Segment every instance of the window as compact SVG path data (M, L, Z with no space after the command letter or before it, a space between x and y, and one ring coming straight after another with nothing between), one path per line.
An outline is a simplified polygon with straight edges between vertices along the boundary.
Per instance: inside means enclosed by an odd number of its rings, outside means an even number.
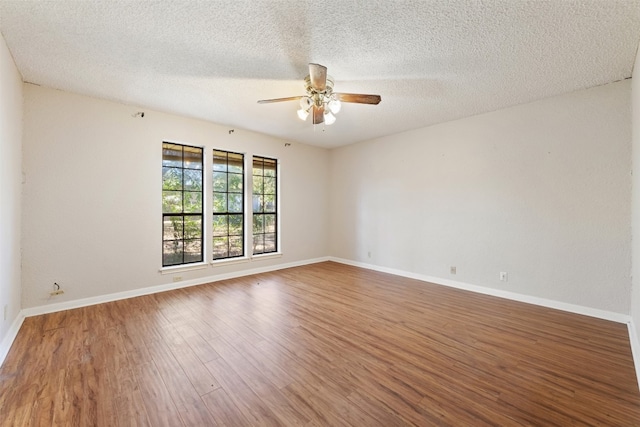
M244 154L213 150L213 259L217 260L244 256L244 223Z
M204 148L168 142L163 142L162 173L162 213L163 225L162 266L167 267L201 263L206 259L218 261L279 252L278 193L278 163L276 159L216 149L212 150L211 169L206 171L211 187L206 198L204 194L204 179L205 173ZM205 237L211 245L204 245Z
M259 254L277 252L277 224L277 160L263 157L254 156L252 173L253 183L252 205L253 209L253 254Z
M163 266L168 266L193 263L203 261L203 148L164 142L163 146L162 175L163 235Z

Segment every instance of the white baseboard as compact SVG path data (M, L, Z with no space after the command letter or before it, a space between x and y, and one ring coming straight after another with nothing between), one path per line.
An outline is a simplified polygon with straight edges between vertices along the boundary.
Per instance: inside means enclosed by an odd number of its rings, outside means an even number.
M430 276L334 257L322 257L312 259L216 275L168 284L154 286L65 302L23 309L18 316L0 345L0 366L2 365L23 322L26 317L66 310L156 293L256 274L327 261L331 261L418 280L512 300L560 310L621 323L627 324L638 383L640 388L640 343L631 317L623 314L602 310L521 294L489 288L451 280Z
M28 308L22 310L24 317L28 317L60 311L89 306L109 302L167 291L230 279L305 265L328 261L329 257L318 258L288 263L237 271L228 273L220 274L183 281L148 287L115 293L80 299L58 303Z
M631 352L636 373L636 380L638 384L638 390L640 390L640 342L631 316L604 310L542 298L474 285L457 281L399 270L341 258L329 257L329 261L339 262L340 263L396 275L431 283L483 294L541 306L611 321L626 324L629 331L629 341L631 345Z
M0 344L0 367L3 364L5 359L8 354L11 347L24 321L25 317L21 311L11 325L7 333L4 338Z
M488 295L536 305L559 310L588 316L601 319L627 324L632 353L638 386L640 391L640 344L633 320L631 316L613 312L531 296L474 285L461 282L394 269L330 256L328 260L340 263L414 279Z
M414 273L401 270L374 265L330 256L328 260L340 263L391 274L455 288L507 299L583 315L626 324L631 321L631 316L622 314L588 307L586 307L517 293L490 288L442 278Z
M0 345L0 365L1 367L14 341L25 318L33 316L89 306L114 301L146 295L229 279L311 264L328 261L329 257L317 258L282 264L237 271L229 273L215 275L184 281L136 289L134 290L115 293L80 299L58 303L22 309L5 337Z
M628 323L631 348L636 372L636 377L638 385L640 391L640 343L635 325L632 319Z

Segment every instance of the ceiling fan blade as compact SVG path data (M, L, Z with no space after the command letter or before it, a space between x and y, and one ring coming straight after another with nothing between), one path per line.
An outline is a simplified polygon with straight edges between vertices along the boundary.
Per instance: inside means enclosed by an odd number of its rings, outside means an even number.
M324 122L324 107L314 105L313 108L313 124L320 124Z
M358 94L342 93L335 93L340 101L343 102L354 103L369 104L378 105L381 101L381 96L379 95Z
M327 68L321 65L317 64L309 63L309 74L312 88L318 92L322 92L326 90Z
M271 103L277 102L292 101L301 99L304 96L292 96L294 97L279 98L273 99L260 100L256 101L260 104Z

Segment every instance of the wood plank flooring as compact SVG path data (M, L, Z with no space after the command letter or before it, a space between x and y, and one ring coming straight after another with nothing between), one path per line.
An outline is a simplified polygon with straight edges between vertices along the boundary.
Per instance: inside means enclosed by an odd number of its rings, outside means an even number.
M0 425L5 426L349 426L583 426L640 426L640 401L626 325L480 295L344 265L327 262L45 315L26 319L0 372Z

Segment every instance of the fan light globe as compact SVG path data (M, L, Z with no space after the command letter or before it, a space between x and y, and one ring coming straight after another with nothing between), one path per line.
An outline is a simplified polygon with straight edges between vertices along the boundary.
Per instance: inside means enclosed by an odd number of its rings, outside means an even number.
M330 112L329 111L325 111L324 116L324 121L327 125L331 125L336 122L336 117Z
M303 121L305 121L309 114L309 112L301 108L302 109L297 110L297 114L299 118Z
M328 104L328 106L330 110L333 114L337 114L341 109L341 105L340 101L336 100L337 99L332 99Z

